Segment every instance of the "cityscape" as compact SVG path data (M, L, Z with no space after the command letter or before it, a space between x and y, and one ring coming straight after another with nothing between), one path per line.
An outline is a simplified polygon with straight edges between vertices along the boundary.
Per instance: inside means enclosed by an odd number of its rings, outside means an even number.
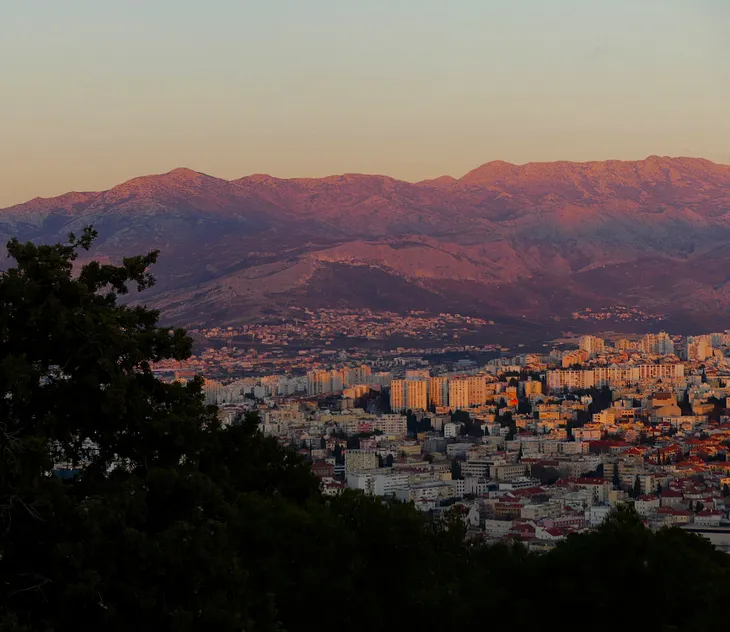
M321 480L323 494L338 494L347 488L415 504L421 511L436 515L458 508L468 523L470 537L493 541L517 540L537 549L550 548L570 534L598 527L619 504L632 505L648 527L678 526L706 536L717 546L730 551L730 413L725 407L730 388L730 332L684 337L662 333L628 337L577 336L537 354L497 348L471 350L495 356L481 363L469 358L469 349L452 347L450 361L415 350L335 352L298 364L285 363L286 371L250 375L256 359L238 360L226 350L205 349L189 363L160 363L154 370L164 380L184 380L198 371L208 375L204 387L206 402L219 406L220 416L229 424L248 412L258 412L261 432L298 451ZM219 379L238 368L249 375L241 378ZM211 330L207 338L221 335Z
M4 2L0 22L0 401L0 632L457 632L495 628L515 632L717 632L729 629L730 554L730 0L433 0L127 0Z

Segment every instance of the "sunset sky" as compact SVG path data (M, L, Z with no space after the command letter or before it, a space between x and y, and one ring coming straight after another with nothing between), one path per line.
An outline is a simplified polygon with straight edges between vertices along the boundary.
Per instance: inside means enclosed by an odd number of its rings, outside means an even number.
M16 0L0 7L0 206L72 190L104 189L134 176L185 166L228 179L263 172L279 176L318 176L346 172L374 172L414 180L445 174L457 176L493 158L519 162L565 159L643 158L650 154L700 156L730 164L730 1L718 0Z

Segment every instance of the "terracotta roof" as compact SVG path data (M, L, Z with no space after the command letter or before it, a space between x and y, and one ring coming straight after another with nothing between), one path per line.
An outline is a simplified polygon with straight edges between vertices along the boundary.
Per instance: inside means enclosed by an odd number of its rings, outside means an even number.
M662 499L663 498L682 498L682 493L678 491L668 490L664 490L661 494Z

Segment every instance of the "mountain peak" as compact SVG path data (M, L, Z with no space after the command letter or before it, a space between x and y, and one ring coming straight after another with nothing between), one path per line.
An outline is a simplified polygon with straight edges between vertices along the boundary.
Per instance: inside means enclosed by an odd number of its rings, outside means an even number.
M110 192L117 190L126 191L133 190L138 191L155 190L160 187L176 189L177 188L182 189L195 188L206 182L227 182L182 166L165 173L140 176L127 181L111 189Z
M178 167L166 173L165 175L184 178L196 178L200 176L205 174L198 172L186 167Z

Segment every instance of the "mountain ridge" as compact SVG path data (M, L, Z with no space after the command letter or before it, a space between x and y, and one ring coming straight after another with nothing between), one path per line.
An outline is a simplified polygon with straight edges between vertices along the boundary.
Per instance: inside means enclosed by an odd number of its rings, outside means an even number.
M292 304L326 307L362 306L369 292L384 310L393 306L439 311L450 309L492 317L506 315L542 320L564 316L577 308L626 303L653 310L725 318L730 307L730 238L730 167L702 159L651 156L643 161L608 161L511 164L499 160L485 163L458 179L447 176L411 183L382 175L344 174L318 178L277 178L261 173L226 181L185 167L128 180L106 191L72 192L53 198L39 198L0 210L0 236L55 242L91 223L101 235L92 254L109 260L155 248L163 253L154 271L159 281L148 299L173 321L188 325L218 321L233 323L257 318L273 310L285 315ZM349 289L352 284L363 284L357 296Z
M383 174L376 174L349 172L319 177L279 177L271 174L257 173L230 179L215 176L183 166L176 167L166 172L156 173L133 177L107 189L95 190L71 190L55 196L37 196L26 201L14 204L0 209L0 213L30 204L55 200L69 196L88 196L103 193L141 181L152 181L173 176L179 177L212 179L221 182L235 183L240 181L323 182L354 177L380 179L418 186L428 186L435 183L440 185L444 182L457 183L465 181L471 175L490 168L501 167L505 169L513 169L518 172L549 166L576 167L585 167L621 165L630 166L660 164L667 166L685 164L704 165L726 171L730 176L730 165L714 162L704 158L679 156L675 157L651 155L641 160L621 160L615 159L584 161L538 161L522 163L515 163L499 160L489 161L469 171L460 178L449 175L443 175L417 181L409 181L396 178Z

